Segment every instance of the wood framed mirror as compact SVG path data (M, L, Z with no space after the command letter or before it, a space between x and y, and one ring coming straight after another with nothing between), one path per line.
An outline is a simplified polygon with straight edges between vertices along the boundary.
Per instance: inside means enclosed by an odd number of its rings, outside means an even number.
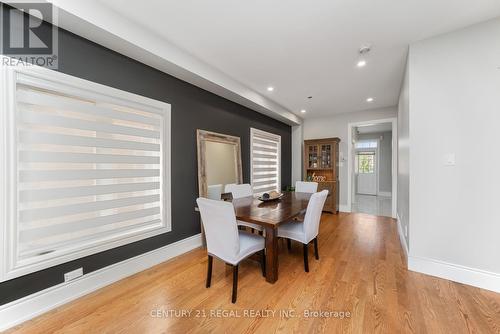
M197 129L197 147L198 169L198 177L199 197L215 199L220 199L226 184L234 183L238 184L242 184L242 170L241 153L240 138L238 137Z

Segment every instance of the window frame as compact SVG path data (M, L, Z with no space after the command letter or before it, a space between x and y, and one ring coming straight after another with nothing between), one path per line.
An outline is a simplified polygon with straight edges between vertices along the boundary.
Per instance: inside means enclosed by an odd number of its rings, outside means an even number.
M171 108L170 104L155 100L135 94L37 66L21 66L0 68L0 130L4 133L0 137L0 159L3 161L0 166L0 282L8 280L117 247L172 231L171 216ZM102 102L125 106L162 113L163 117L163 127L161 165L161 190L162 226L142 233L130 235L126 233L100 238L98 242L91 246L86 245L67 252L62 252L59 256L45 259L32 263L19 265L17 258L18 236L18 195L17 141L16 116L17 112L16 87L18 82L72 96L84 97Z
M379 145L379 144L378 140L374 139L375 140L360 140L356 142L354 146L355 150L364 150L377 149Z
M255 128L250 128L250 183L252 187L252 192L254 187L253 172L254 168L253 159L253 146L254 136L260 134L260 135L275 138L278 144L277 155L278 159L277 164L277 187L276 191L281 193L281 182L282 178L281 167L281 149L282 151L281 142L281 136L276 134L265 131ZM254 192L254 194L260 194L265 192Z
M375 174L376 172L376 152L374 151L359 151L356 153L357 157L357 170L358 174ZM372 158L371 171L367 172L361 171L360 165L361 161L360 157L362 156L371 156Z

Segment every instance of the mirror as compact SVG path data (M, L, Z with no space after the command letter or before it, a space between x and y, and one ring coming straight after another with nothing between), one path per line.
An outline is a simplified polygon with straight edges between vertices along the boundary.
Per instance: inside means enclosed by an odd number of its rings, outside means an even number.
M240 138L236 137L198 129L197 134L198 166L198 176L199 196L214 199L220 199L226 184L236 183L238 184L242 183L242 174L241 157Z

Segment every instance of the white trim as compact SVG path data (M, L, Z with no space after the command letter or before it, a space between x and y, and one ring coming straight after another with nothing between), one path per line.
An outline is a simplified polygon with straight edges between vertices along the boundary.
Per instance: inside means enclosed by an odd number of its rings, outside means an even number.
M346 205L340 204L339 207L339 211L342 212L351 212L351 211L350 207Z
M175 257L202 246L201 234L198 234L149 252L126 260L87 274L75 280L60 284L28 296L4 305L0 306L0 331L5 330L35 317L115 282L142 271Z
M146 111L160 113L169 108L170 104L115 88L83 79L60 72L37 66L30 66L26 67L20 66L13 68L6 68L7 72L12 71L17 72L23 84L32 84L46 89L59 91L71 95L77 95L82 97L95 98L104 96L108 100L105 102L120 104L125 100L135 103L134 108L145 108ZM82 96L82 91L85 94Z
M399 215L398 213L397 216L396 221L397 225L398 233L401 245L405 254L405 256L408 260L409 252L408 246L407 244L402 225Z
M348 123L348 138L347 142L348 160L347 197L347 202L348 212L351 212L352 200L352 194L353 190L352 187L353 161L354 148L352 144L352 128L358 126L362 125L386 123L392 123L392 218L396 218L397 210L397 139L397 117L381 119L359 122Z
M376 158L376 189L375 194L377 195L379 191L380 183L380 139L376 139L377 144L376 153L375 160ZM358 184L359 186L359 181Z
M477 269L427 258L414 256L410 255L408 259L408 269L412 271L418 272L464 284L465 284L500 293L500 274Z
M93 254L171 231L171 109L170 104L145 97L37 66L2 67L0 71L2 104L0 111L3 117L0 129L4 135L0 143L5 149L0 150L0 160L5 162L0 165L0 188L3 192L0 196L2 213L0 224L0 240L2 244L0 251L0 282ZM129 233L100 238L96 244L83 244L63 252L57 256L48 256L32 263L21 263L17 261L17 224L16 213L17 184L16 129L16 83L32 85L38 88L51 90L64 94L131 107L163 115L163 143L162 170L161 174L162 184L163 218L160 225L152 227L148 226L134 234Z
M392 196L392 192L385 192L379 191L381 192L378 192L377 196L386 197L390 197Z
M455 264L433 259L411 255L405 238L400 218L397 214L397 225L400 242L408 262L408 270L425 274L440 278L449 280L460 283L465 284L500 293L500 274Z

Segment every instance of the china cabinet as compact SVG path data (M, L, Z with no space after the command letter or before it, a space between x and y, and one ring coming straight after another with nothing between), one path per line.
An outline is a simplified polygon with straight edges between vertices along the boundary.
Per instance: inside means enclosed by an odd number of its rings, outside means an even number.
M339 146L340 138L328 138L324 139L304 140L304 177L306 181L313 181L318 183L318 191L326 189L330 192L324 206L324 211L338 213L339 209Z

